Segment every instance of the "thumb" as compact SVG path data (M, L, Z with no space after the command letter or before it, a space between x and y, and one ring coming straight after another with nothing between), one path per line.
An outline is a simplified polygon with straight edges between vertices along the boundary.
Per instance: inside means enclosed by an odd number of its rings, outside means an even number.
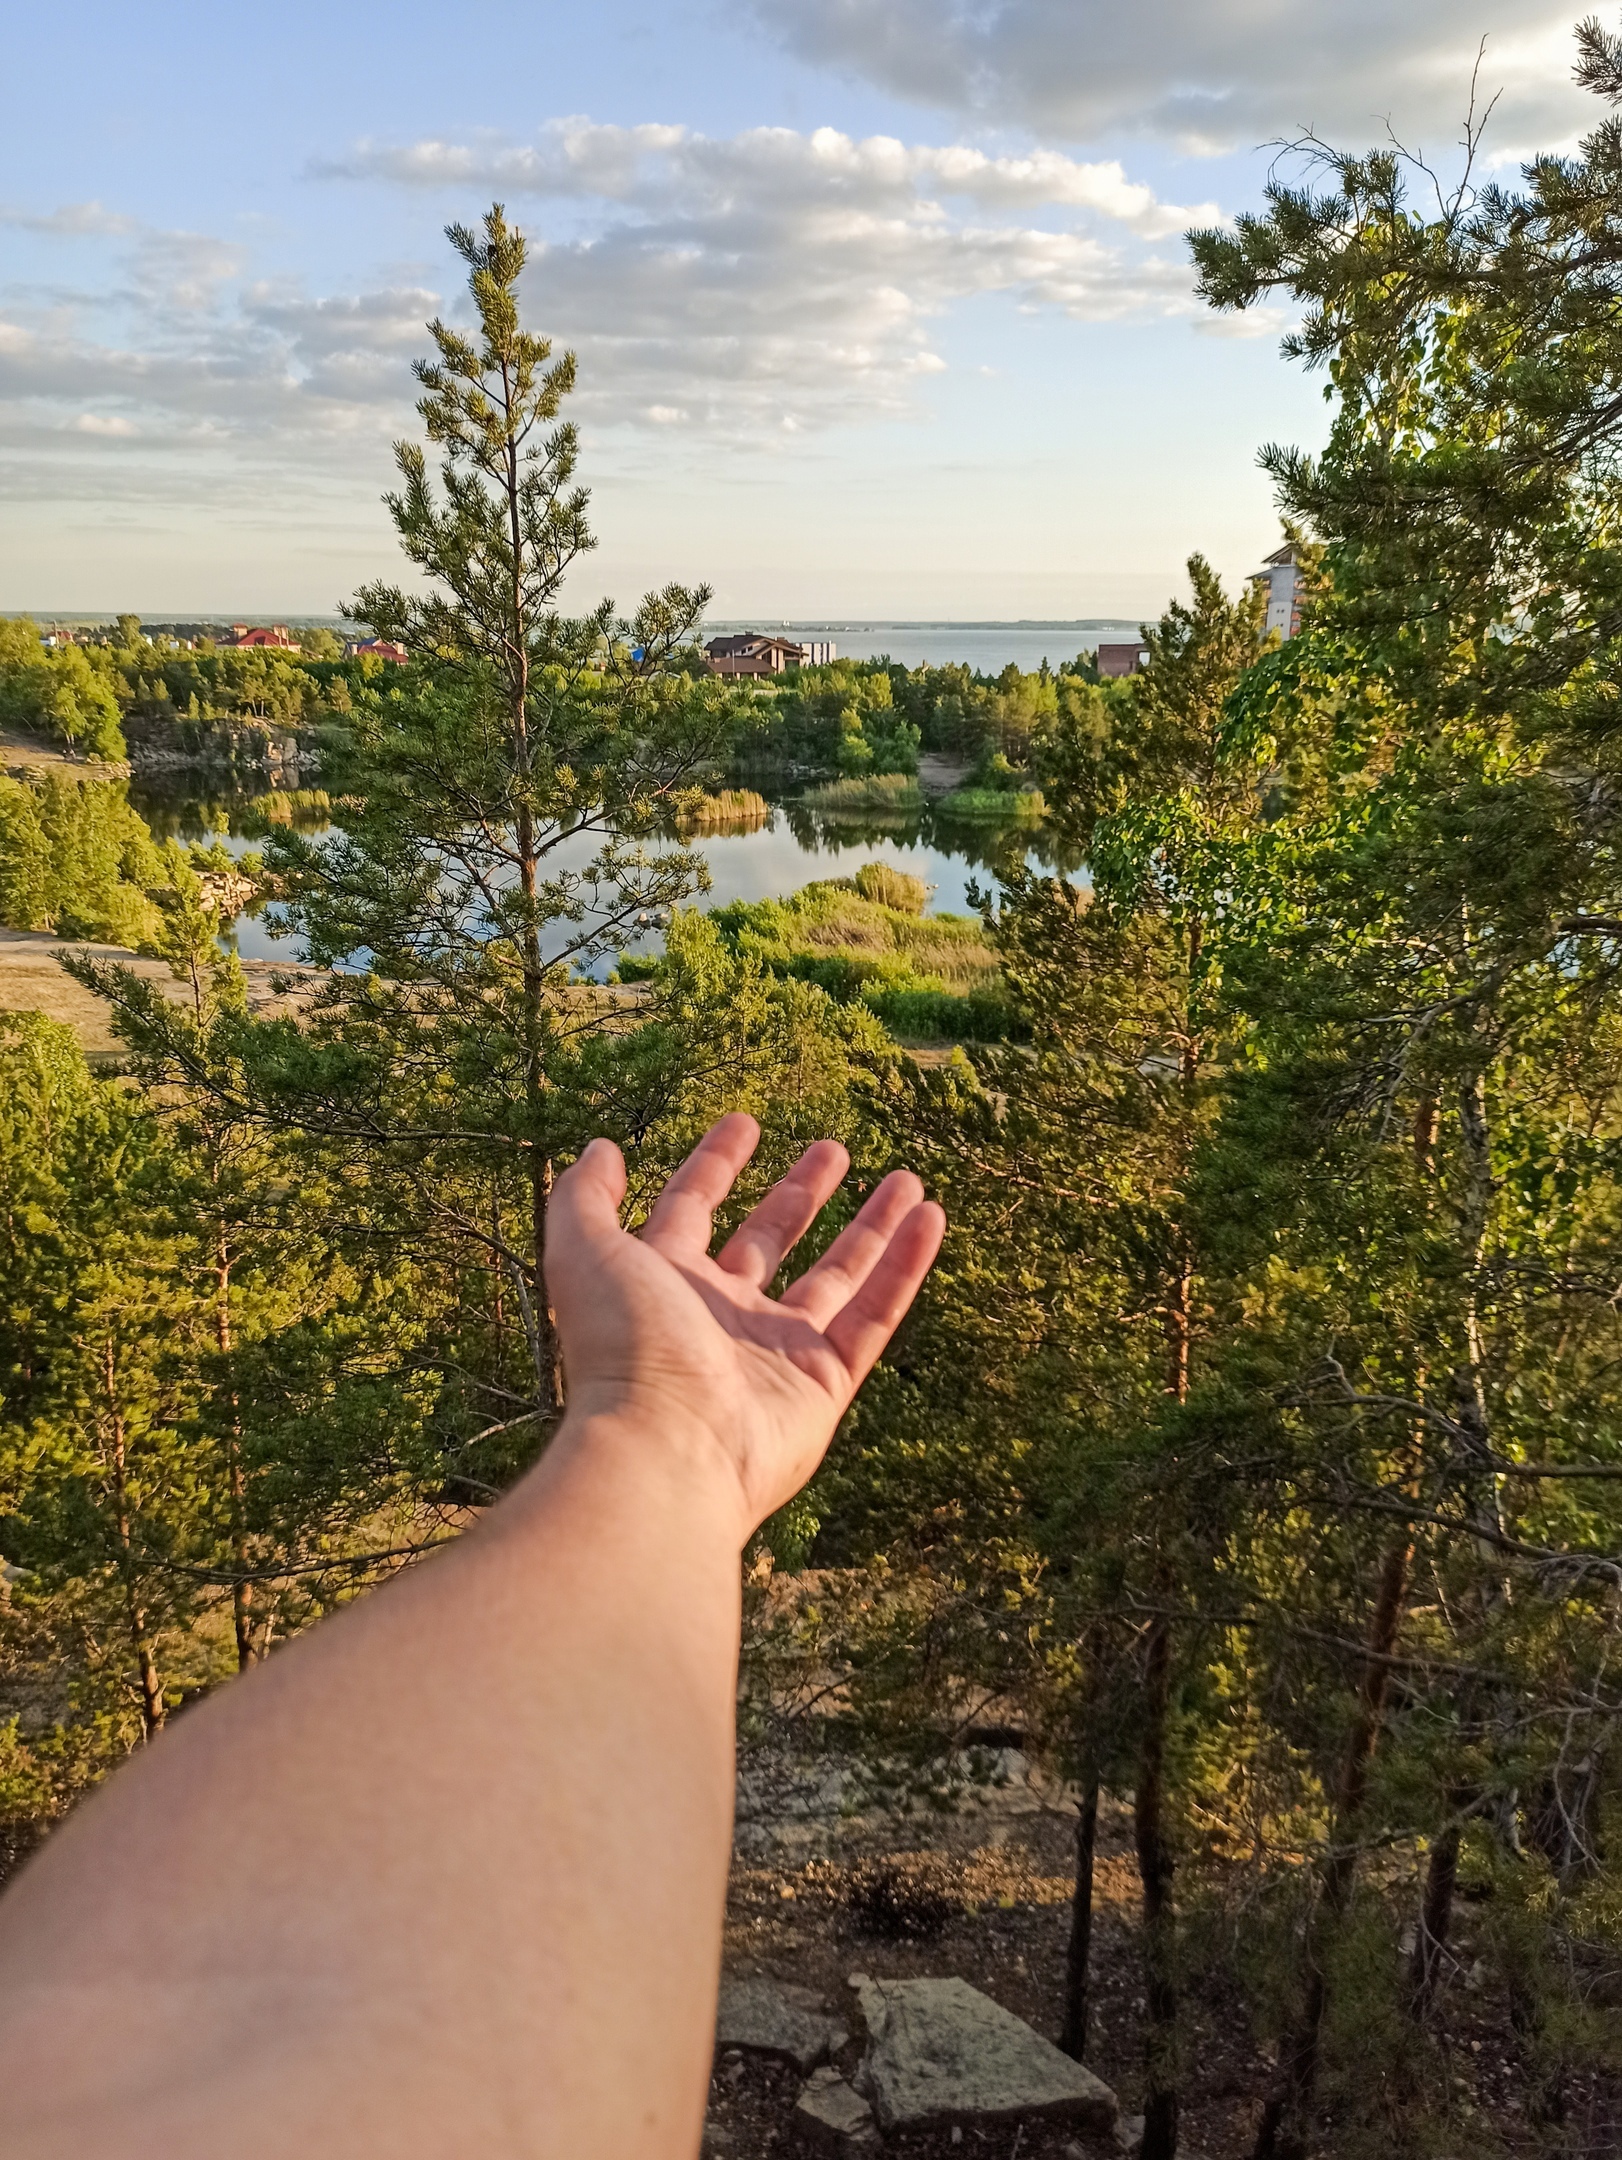
M547 1209L545 1239L547 1258L564 1257L573 1249L619 1235L618 1211L626 1190L627 1178L621 1151L611 1140L601 1137L592 1140L557 1183Z

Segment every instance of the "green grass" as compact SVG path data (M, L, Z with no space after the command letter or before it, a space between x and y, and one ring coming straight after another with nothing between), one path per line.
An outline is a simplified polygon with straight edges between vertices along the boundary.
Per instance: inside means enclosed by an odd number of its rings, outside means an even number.
M922 914L915 906L917 881L892 872L898 884L891 888L907 905L892 907L860 890L856 880L822 880L785 899L734 903L712 913L722 937L778 974L814 982L841 1004L863 1003L895 1036L912 1041L982 1041L1003 1039L1015 1031L1003 998L998 961L978 918ZM870 892L885 888L889 880L866 878Z
M867 864L862 870L887 874L817 882L784 899L732 903L710 913L724 942L780 977L815 983L840 1005L862 1005L902 1042L983 1042L1018 1038L1024 1031L1005 1002L998 960L978 918L920 912L927 888L887 865ZM624 984L658 979L664 961L656 954L621 954L616 980ZM890 906L873 894L886 890L903 904Z
M940 799L936 807L940 814L964 818L1006 821L1038 821L1046 816L1046 802L1040 791L1034 789L1006 790L967 787L956 790Z

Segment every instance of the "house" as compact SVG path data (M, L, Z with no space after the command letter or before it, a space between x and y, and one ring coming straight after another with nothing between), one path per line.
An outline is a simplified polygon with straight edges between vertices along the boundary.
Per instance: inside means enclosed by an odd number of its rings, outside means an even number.
M234 648L265 648L281 650L298 650L297 641L290 635L286 625L260 626L233 624L228 642Z
M828 665L834 662L837 656L835 643L827 640L801 640L803 658L800 664L810 666Z
M372 639L355 643L351 648L351 657L363 657L370 656L397 663L405 663L409 656L405 647L397 642L385 639Z
M1146 662L1148 647L1141 639L1129 642L1099 643L1096 654L1097 670L1101 678L1128 677L1136 674Z
M806 647L777 634L746 633L714 637L705 648L711 670L720 675L732 677L764 677L783 673L788 667L806 664Z
M1263 569L1253 575L1252 582L1265 582L1267 587L1266 632L1278 631L1282 639L1289 640L1300 630L1300 579L1293 546L1287 544L1265 559Z

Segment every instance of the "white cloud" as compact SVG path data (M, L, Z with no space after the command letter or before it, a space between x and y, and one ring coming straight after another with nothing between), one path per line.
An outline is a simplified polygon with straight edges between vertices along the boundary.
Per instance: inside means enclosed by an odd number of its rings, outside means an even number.
M760 441L913 410L921 383L947 368L934 331L953 306L982 295L1091 320L1193 314L1190 273L1171 237L1216 208L1166 205L1113 162L1086 163L1049 151L999 158L976 148L763 127L718 140L679 127L609 127L576 118L550 124L533 143L364 145L325 172L444 194L464 218L492 193L506 195L532 236L526 298L531 318L581 355L580 416L598 422ZM205 234L152 231L88 205L33 221L51 235L97 237L112 267L90 290L14 288L0 292L0 448L13 489L48 484L52 468L116 448L120 459L146 465L164 492L202 495L224 462L267 477L381 470L389 437L410 427L410 358L426 349L425 320L461 297L403 285L314 297L295 284L255 279L248 250Z
M1480 40L1488 38L1481 79L1486 94L1504 88L1491 140L1509 149L1556 145L1595 122L1601 108L1572 88L1570 0L1372 0L1314 0L992 0L732 0L735 9L803 58L864 78L909 101L1015 124L1076 143L1144 131L1198 152L1243 148L1308 127L1356 149L1377 138L1388 116L1405 139L1441 151L1458 137Z
M38 215L0 205L0 227L54 238L123 235L137 230L136 221L128 217L108 212L97 201L61 206L53 212Z
M584 410L618 420L673 408L726 433L804 427L909 410L916 380L947 365L929 345L929 325L957 302L986 293L1092 320L1190 311L1190 278L1179 249L1164 257L1152 245L1221 214L1214 204L1167 205L1113 162L1084 163L1050 151L998 158L973 147L910 145L891 137L854 138L832 129L755 128L721 140L673 126L615 127L577 118L552 122L535 142L364 144L324 173L469 196L537 197L591 208L583 235L532 241L532 287L547 325L581 351Z
M516 145L491 137L461 145L433 139L403 146L363 142L344 158L319 161L312 169L317 177L384 180L408 186L601 201L646 214L673 208L704 215L747 201L761 212L791 212L815 202L903 214L934 198L960 199L991 210L1077 209L1097 212L1147 239L1164 238L1221 214L1211 202L1189 207L1160 203L1148 187L1128 180L1118 160L1086 164L1051 149L998 158L973 147L909 145L886 135L857 139L828 126L806 133L782 127L758 127L717 139L674 125L617 126L575 117L550 122L535 143Z

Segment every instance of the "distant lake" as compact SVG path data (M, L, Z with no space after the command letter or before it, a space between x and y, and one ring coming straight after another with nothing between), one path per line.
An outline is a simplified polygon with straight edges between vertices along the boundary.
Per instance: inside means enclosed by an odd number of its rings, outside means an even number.
M825 623L763 619L709 625L714 632L769 630L800 640L831 640L838 657L858 659L885 657L906 665L959 663L994 676L1012 661L1025 671L1035 671L1045 657L1053 668L1100 643L1137 640L1139 623L1084 619L1066 621L964 622L895 621L854 617Z
M1039 830L948 820L930 806L906 816L827 817L789 802L775 806L764 826L752 830L701 834L683 842L666 839L649 845L682 846L705 859L712 889L690 903L704 908L786 895L815 880L852 876L864 861L882 861L913 874L932 887L930 911L969 913L968 886L994 884L998 866L1018 862L1076 872L1079 862L1062 857L1051 838ZM236 855L264 845L262 838L240 831L248 798L196 797L132 783L130 801L156 833L194 840L217 837ZM272 937L267 922L244 916L234 925L238 949L244 958L295 961L302 952L297 941ZM597 836L566 841L551 859L562 868L582 869L602 844ZM302 831L321 831L323 823L306 815L297 820Z

